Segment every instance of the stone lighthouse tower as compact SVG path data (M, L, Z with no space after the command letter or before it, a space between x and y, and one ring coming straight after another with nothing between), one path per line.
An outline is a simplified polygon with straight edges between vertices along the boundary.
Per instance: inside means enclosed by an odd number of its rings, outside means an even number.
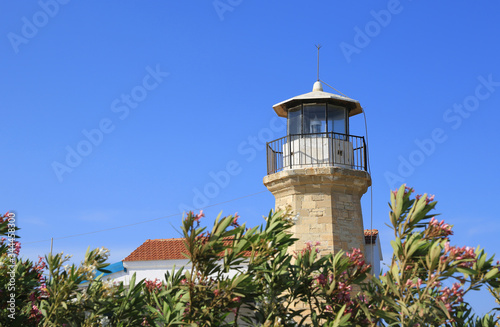
M312 92L297 96L272 106L279 117L287 118L287 135L279 139L267 143L267 174L264 178L264 184L276 198L276 210L290 205L294 214L295 226L291 229L298 240L293 250L301 250L307 241L320 242L321 253L337 252L341 249L348 252L357 247L363 251L365 242L360 199L371 184L371 178L367 170L367 155L364 137L349 135L349 118L362 112L359 102L344 96L324 92L321 81L314 82Z

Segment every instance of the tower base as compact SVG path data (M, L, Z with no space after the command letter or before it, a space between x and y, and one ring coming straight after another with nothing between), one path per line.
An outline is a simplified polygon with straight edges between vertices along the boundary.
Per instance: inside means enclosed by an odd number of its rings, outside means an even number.
M336 253L340 250L350 251L354 248L359 248L364 252L364 244L365 240L361 207L361 198L371 184L371 178L368 172L338 167L312 167L296 169L285 170L264 177L264 185L274 194L276 201L276 211L291 206L295 224L291 231L298 240L289 251L301 251L309 241L313 243L320 242L319 248L321 254Z

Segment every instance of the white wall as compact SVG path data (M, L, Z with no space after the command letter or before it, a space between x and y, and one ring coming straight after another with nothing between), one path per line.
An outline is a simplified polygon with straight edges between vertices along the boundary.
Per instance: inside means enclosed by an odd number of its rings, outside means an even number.
M365 254L366 262L370 264L372 266L371 273L375 276L379 276L380 274L380 263L382 259L381 245L380 244L379 236L378 234L376 239L375 244L365 244Z
M139 281L143 279L152 280L158 279L163 281L166 271L172 271L175 265L176 271L183 267L187 269L191 269L191 265L188 265L189 259L181 259L179 260L162 260L140 261L124 261L123 264L127 271L124 274L118 275L113 274L107 275L116 282L124 281L125 286L129 284L130 280L134 273L136 274L136 281Z
M125 272L118 272L105 276L105 279L114 281L115 282L119 282L123 281L125 285L129 285L130 280L134 273L136 274L136 281L139 281L143 279L152 280L158 279L159 280L164 280L166 271L172 272L173 268L177 271L181 268L188 269L192 269L188 259L180 259L178 260L163 260L141 261L124 261L123 264L127 271ZM231 277L235 275L237 271L232 271L227 276ZM243 266L243 270L247 268Z

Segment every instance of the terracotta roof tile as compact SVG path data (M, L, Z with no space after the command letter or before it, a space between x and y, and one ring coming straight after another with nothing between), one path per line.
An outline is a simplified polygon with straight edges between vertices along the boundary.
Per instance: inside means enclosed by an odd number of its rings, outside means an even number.
M161 260L186 259L186 257L182 254L186 252L186 249L182 238L178 238L174 239L158 239L152 240L148 239L128 256L123 261L138 261Z
M365 240L365 244L375 244L379 233L377 229L365 229L364 232Z
M161 260L188 259L182 253L188 253L184 244L184 239L180 238L175 238L173 239L163 239L147 240L122 261L140 261ZM230 245L231 241L230 239L224 239L224 245ZM245 251L244 256L248 257L252 254L250 251Z

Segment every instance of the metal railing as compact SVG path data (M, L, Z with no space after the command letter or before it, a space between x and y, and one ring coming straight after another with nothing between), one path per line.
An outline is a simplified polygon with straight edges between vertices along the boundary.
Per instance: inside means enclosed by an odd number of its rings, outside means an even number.
M367 170L366 146L364 137L329 132L325 133L295 134L289 135L267 143L267 173L272 174L285 169L289 169L311 167L321 167L336 166L358 170Z

